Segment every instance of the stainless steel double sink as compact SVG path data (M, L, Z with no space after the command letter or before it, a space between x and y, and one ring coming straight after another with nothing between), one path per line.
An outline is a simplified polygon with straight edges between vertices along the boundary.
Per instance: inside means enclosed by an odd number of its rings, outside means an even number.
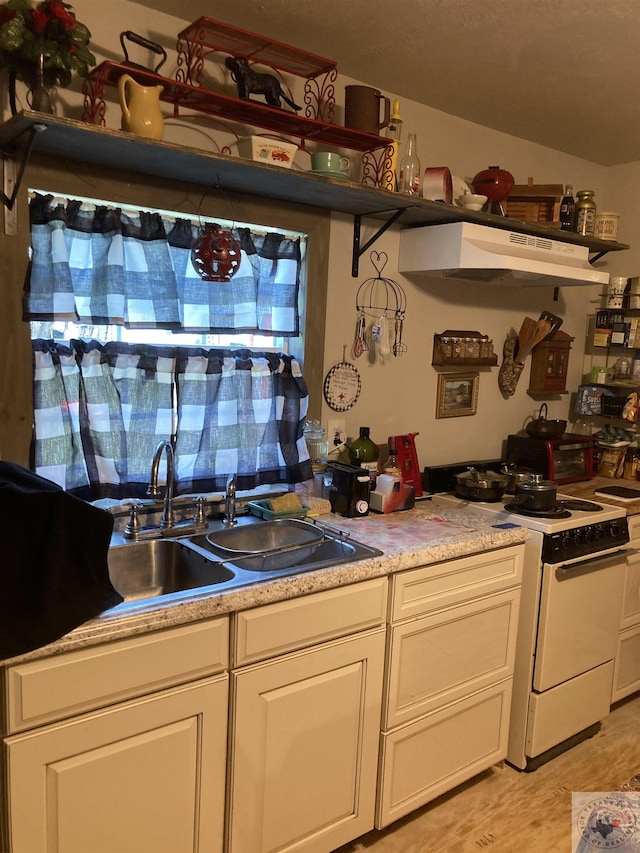
M124 605L143 604L154 599L181 599L199 593L220 592L253 584L275 577L282 577L325 568L382 555L381 551L353 540L334 528L297 519L261 520L253 516L241 516L235 527L225 528L221 522L210 522L207 530L187 536L174 538L156 538L143 541L112 544L108 556L109 575L114 586L125 600Z

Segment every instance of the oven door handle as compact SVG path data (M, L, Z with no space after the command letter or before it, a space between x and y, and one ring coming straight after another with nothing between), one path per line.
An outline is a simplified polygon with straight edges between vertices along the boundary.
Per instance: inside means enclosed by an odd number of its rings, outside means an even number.
M606 567L609 563L614 564L620 562L621 559L626 560L631 557L636 557L639 553L636 549L624 547L610 550L603 554L602 553L585 557L576 558L575 560L553 565L553 567L557 573L559 578L567 578L576 573L585 571L599 570Z

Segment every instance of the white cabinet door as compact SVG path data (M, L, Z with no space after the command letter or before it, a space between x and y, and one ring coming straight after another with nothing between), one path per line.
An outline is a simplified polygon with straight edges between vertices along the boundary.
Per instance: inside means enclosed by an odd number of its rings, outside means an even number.
M640 624L640 552L635 551L627 559L621 625L622 630L633 627Z
M631 544L635 550L629 552L625 574L623 601L616 655L611 700L612 704L640 690L640 516L631 516L628 520Z
M373 828L385 638L383 627L232 673L233 710L228 850L232 853L260 853L294 851L327 853Z
M218 853L222 850L223 832L228 678L225 674L41 729L5 739L7 751L11 853L172 853Z
M385 718L382 726L387 731L512 676L514 663L520 592L518 587L396 625L391 630L390 656Z
M613 685L611 701L616 702L640 690L640 624L620 633L617 652L614 667Z

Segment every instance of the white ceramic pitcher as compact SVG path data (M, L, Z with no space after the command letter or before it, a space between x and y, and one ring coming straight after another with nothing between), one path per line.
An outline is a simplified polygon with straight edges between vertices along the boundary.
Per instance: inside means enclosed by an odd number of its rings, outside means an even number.
M164 87L160 85L154 86L145 86L138 83L128 74L123 74L118 81L118 90L120 103L122 111L122 129L139 135L154 139L162 139L164 130L164 119L160 107L160 95Z

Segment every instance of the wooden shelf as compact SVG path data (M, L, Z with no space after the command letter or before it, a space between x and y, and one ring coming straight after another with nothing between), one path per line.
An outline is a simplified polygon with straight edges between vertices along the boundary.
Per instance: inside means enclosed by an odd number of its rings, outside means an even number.
M327 178L294 169L290 170L237 157L188 148L169 142L151 140L120 131L66 118L30 111L23 111L0 126L0 147L8 155L20 156L33 137L33 151L56 157L63 161L80 161L194 184L204 187L222 187L226 190L327 209L356 216L388 220L392 213L399 212L398 224L404 228L464 221L584 246L596 254L629 249L629 245L592 239L546 226L535 225L487 213L468 211L460 207L399 194L342 180Z

